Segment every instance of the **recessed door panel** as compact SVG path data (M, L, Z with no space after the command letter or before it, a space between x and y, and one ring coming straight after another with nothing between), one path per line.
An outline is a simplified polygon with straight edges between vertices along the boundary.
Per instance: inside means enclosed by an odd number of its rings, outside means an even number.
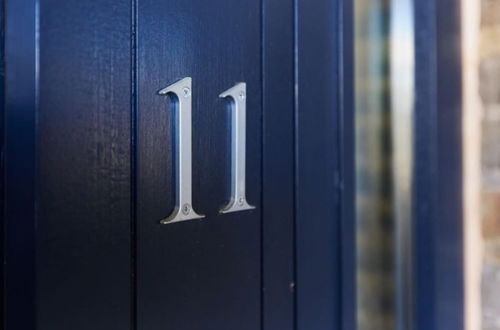
M137 253L136 257L137 301L137 323L140 330L170 329L181 330L203 329L230 330L258 329L260 325L261 295L261 115L261 32L260 1L224 1L141 0L138 4L137 67ZM176 101L157 93L162 89L186 77L191 77L192 121L192 205L204 218L162 224L161 220L167 218L176 207L176 124ZM231 110L226 99L220 98L220 94L240 82L246 82L246 200L255 208L226 214L219 211L231 202L232 145L231 140Z

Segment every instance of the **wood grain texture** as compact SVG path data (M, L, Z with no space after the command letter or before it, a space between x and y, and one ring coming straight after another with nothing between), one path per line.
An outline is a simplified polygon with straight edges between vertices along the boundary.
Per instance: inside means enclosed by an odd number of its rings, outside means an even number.
M139 330L172 329L178 330L203 329L232 330L258 329L260 325L261 227L261 95L260 4L254 0L224 1L141 0L138 4L138 109L137 210L137 322ZM173 110L167 97L157 95L157 91L180 79L188 76L193 78L193 206L197 212L206 215L205 219L162 225L158 222L170 213L174 207L173 134ZM238 213L219 214L219 210L228 202L230 176L229 113L226 102L217 96L238 82L247 82L247 200L257 209Z
M130 0L100 0L91 2L72 0L48 0L40 2L40 52L38 134L38 184L37 253L37 330L130 329L130 245L131 198L130 141L131 137L130 70Z

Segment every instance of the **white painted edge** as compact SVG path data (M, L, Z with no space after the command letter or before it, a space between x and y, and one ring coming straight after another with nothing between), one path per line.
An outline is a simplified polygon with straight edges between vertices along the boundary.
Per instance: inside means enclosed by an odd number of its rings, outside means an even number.
M480 200L481 178L481 127L482 107L479 92L479 69L481 0L461 0L462 46L462 66L463 70L462 85L463 89L462 112L463 169L464 243L464 255L465 323L465 330L481 330L481 280L483 244L481 233L481 209Z

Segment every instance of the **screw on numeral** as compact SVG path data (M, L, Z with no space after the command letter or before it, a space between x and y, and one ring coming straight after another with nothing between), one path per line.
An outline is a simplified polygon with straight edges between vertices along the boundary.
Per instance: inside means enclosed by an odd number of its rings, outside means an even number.
M182 92L183 92L183 96L186 98L190 97L191 95L191 89L188 87L183 87Z
M184 215L188 215L190 212L191 208L190 204L184 204L182 208L182 212Z

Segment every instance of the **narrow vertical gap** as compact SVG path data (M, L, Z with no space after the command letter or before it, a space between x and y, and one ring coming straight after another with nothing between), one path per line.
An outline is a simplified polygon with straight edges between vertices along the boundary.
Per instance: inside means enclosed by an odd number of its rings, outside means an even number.
M345 122L344 115L345 108L344 71L344 32L345 28L344 11L344 0L340 0L337 9L337 16L339 29L337 33L338 37L337 46L338 44L338 61L337 65L339 73L338 80L338 108L336 117L338 130L337 130L338 168L335 185L336 185L337 202L339 207L337 208L338 224L338 261L339 279L337 286L339 301L338 305L339 325L340 330L344 328L346 315L344 315L345 292L343 284L350 280L345 277L345 274L348 260L345 260L345 254L343 250L347 245L348 238L343 235L345 227L344 224L344 216L345 204L344 202L345 192L343 188L345 180L344 165L345 142L344 139Z
M37 252L37 232L40 194L39 179L39 153L40 147L39 128L40 96L40 13L40 0L34 0L35 11L34 14L35 26L34 53L34 85L35 89L34 112L34 121L33 154L34 152L33 161L34 170L33 173L33 219L32 236L33 244L32 248L33 262L32 269L33 273L32 277L33 283L33 296L34 300L32 304L33 312L33 326L37 327L37 309L38 295L37 286L38 286L36 273L37 271L37 263L38 259Z
M297 259L298 249L297 245L298 241L298 219L299 181L298 183L299 177L299 44L299 0L293 0L293 30L294 28L293 36L294 66L293 70L294 96L294 131L293 135L294 155L294 162L293 171L294 181L293 188L294 192L293 201L294 212L293 219L293 238L294 280L294 288L293 319L294 329L298 330L298 293L300 289L298 281L298 257Z
M136 205L137 203L137 197L136 193L137 187L136 171L137 157L137 94L138 90L137 85L137 37L137 10L138 0L131 0L131 73L131 135L130 157L131 161L130 167L131 179L131 226L130 231L131 235L130 239L131 245L131 260L130 269L131 293L130 330L137 330L137 279L136 275L137 267L137 237L136 233L137 215Z
M4 329L4 318L5 288L4 267L5 261L5 199L5 187L4 183L5 169L5 161L4 157L5 147L5 125L5 61L5 15L5 0L0 0L0 236L0 257L1 255L0 271L0 329Z
M265 281L264 258L264 237L265 233L264 228L264 206L265 208L264 199L265 195L264 190L264 166L265 148L264 150L265 142L265 131L266 127L265 122L265 90L266 86L265 79L265 44L266 40L265 35L265 11L264 0L260 0L260 27L261 31L260 54L261 78L260 76L261 90L261 165L261 181L260 198L261 202L260 215L260 266L261 264L260 273L260 326L261 330L265 328L264 322L265 304L264 289Z

